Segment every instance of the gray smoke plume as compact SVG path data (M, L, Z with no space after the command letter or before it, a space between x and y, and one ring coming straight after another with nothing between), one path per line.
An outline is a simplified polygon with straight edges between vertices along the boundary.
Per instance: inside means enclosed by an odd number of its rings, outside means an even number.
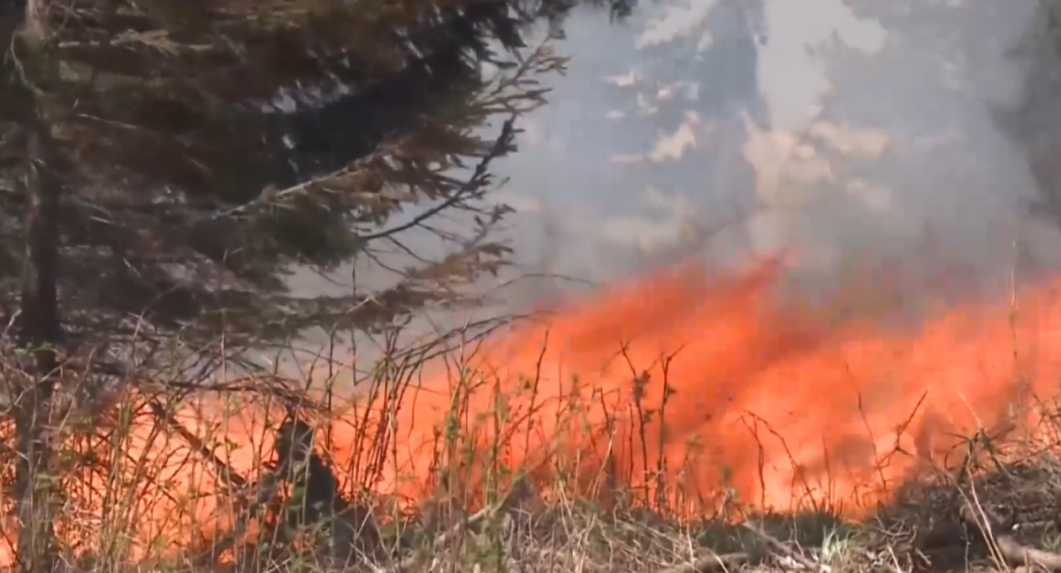
M598 283L694 257L722 267L787 248L795 253L792 293L801 298L827 295L850 280L861 280L871 290L887 285L915 310L924 302L979 295L996 296L1013 286L1013 275L1026 282L1060 270L1061 187L1061 105L1054 88L1061 80L1050 10L1028 0L661 0L641 3L631 18L614 24L597 12L576 13L555 49L572 58L566 76L552 78L548 104L521 122L520 150L500 165L510 184L494 197L518 210L506 228L518 263L485 291L498 303L477 312L481 315L524 309ZM382 273L366 268L357 274L365 288L388 282ZM462 315L431 320L454 325L469 319ZM322 287L318 280L301 285L310 294Z
M864 53L836 41L817 50L833 89L821 101L821 110L806 131L807 156L823 161L830 176L807 186L807 206L787 221L791 234L786 241L809 244L820 265L834 270L848 263L864 266L878 260L897 260L923 293L967 294L1004 288L1010 273L1033 276L1058 267L1057 219L1042 218L1043 177L1036 177L1032 159L1042 139L1058 138L1057 105L1036 94L1045 68L1019 49L1022 43L1042 41L1028 38L1041 16L1032 0L1001 3L984 0L947 1L912 0L884 3L856 0L847 3L857 17L874 20L885 33L878 51ZM1038 126L1033 130L999 121L1008 117L998 110L1018 110L1024 122ZM858 145L876 137L877 145Z
M1053 86L1061 84L1061 57L1043 48L1053 34L1042 30L1049 15L1032 0L806 0L797 4L783 0L670 0L643 4L632 20L619 26L577 18L560 49L573 57L569 76L557 82L551 103L529 122L530 142L508 165L514 180L508 196L528 213L548 217L548 232L536 235L532 217L521 223L517 251L543 269L597 280L624 275L693 255L726 264L783 248L796 252L795 275L815 289L857 276L889 277L911 299L992 294L1012 286L1010 276L1033 277L1054 272L1059 265L1061 216L1050 216L1051 186L1061 187L1061 123ZM553 245L534 260L535 245Z

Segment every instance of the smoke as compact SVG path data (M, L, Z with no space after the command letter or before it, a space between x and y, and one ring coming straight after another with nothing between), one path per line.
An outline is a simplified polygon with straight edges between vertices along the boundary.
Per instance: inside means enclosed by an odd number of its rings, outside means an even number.
M1059 107L1041 96L1029 107L1028 85L1048 74L1034 50L1026 49L1036 16L1036 0L897 0L826 0L742 2L737 0L672 0L643 4L633 19L622 25L605 24L596 14L579 14L568 26L570 39L558 47L573 58L568 76L557 81L550 105L528 120L530 136L508 168L513 178L509 197L533 197L534 212L517 227L531 230L516 240L517 250L540 269L596 280L638 273L694 254L724 266L783 249L789 250L799 296L834 291L838 285L861 280L872 291L885 283L910 305L999 293L1058 269L1059 219L1041 216L1042 191L1028 160L1044 140L1061 142L1061 127ZM1020 116L1018 129L999 120Z
M1034 1L1005 3L976 0L944 2L912 0L886 4L855 0L847 3L851 16L879 27L881 37L876 47L853 46L837 36L815 47L811 56L819 62L831 87L817 100L815 113L796 131L752 129L751 155L755 158L759 197L776 212L756 222L759 248L794 247L804 254L798 264L818 279L832 280L854 268L865 271L889 261L899 266L887 272L901 273L896 285L917 298L992 292L1008 287L1011 275L1035 276L1055 267L1058 242L1056 223L1034 215L1034 206L1041 193L1030 169L1026 138L1000 128L996 110L1022 106L1031 66L1012 54L1033 21ZM1057 114L1056 105L1031 114Z
M973 296L994 296L1058 270L1061 218L1036 215L1044 173L1053 168L1051 141L1061 142L1061 111L1037 79L1059 74L1036 50L1036 0L664 0L642 3L630 20L615 24L599 11L579 11L565 25L567 36L555 49L571 58L567 75L552 78L548 104L521 121L520 151L499 164L509 183L495 198L517 209L506 230L517 264L485 290L496 304L476 311L480 315L522 310L595 284L698 257L720 269L787 249L795 298L831 301L838 290L865 291L870 300L853 302L877 308L884 293L889 311ZM369 268L358 271L358 281L367 284L383 272ZM322 282L311 278L305 290L316 293ZM1029 159L1044 156L1035 174Z

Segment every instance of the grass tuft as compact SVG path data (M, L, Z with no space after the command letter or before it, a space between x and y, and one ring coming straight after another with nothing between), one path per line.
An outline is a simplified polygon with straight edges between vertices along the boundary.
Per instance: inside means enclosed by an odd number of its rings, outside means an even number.
M90 403L69 404L54 416L53 445L62 562L71 570L105 573L213 571L231 573L402 572L612 572L777 571L866 572L959 571L1015 565L1006 547L1034 548L1053 556L1061 551L1061 470L1055 445L1011 439L994 443L981 435L967 441L962 464L929 469L898 487L886 505L859 519L846 518L835 503L794 504L789 512L765 512L726 488L728 472L695 455L684 455L681 468L668 466L673 460L639 459L640 468L616 468L618 436L629 452L662 435L643 423L620 435L618 415L589 416L600 389L582 388L559 397L540 393L537 382L523 380L514 390L465 363L455 369L445 396L430 403L446 407L433 426L413 382L418 366L392 355L357 387L356 398L319 390L319 375L296 381L265 373L217 383L141 372ZM694 491L674 482L704 467L719 474L718 491ZM12 517L0 529L0 554L10 559ZM666 414L635 403L635 421ZM11 468L3 465L0 474L10 488ZM552 434L541 433L547 413ZM425 439L414 443L410 425ZM699 500L698 512L688 511L692 499ZM11 427L0 424L9 444Z

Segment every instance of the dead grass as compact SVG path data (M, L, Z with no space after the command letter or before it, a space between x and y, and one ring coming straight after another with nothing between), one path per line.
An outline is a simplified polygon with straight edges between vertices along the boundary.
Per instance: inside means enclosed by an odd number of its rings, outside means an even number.
M430 470L419 477L426 489L413 500L378 492L379 476L401 474L396 413L420 364L391 355L364 384L357 408L335 409L336 397L307 391L307 383L264 374L206 389L202 380L166 380L153 372L153 387L129 384L95 405L57 412L54 420L61 506L58 521L63 561L70 570L114 573L199 571L312 573L317 571L416 572L515 571L531 573L568 572L814 571L824 573L1005 570L1028 565L1028 548L1061 553L1061 465L1052 446L1006 448L981 436L968 442L963 463L904 484L887 506L861 520L843 520L833 508L765 515L733 496L712 496L697 519L676 519L666 500L650 489L624 487L624 476L607 468L608 459L565 449L541 453L534 467L509 465L512 430L531 419L496 388L461 365L447 397L450 409L425 456ZM283 505L299 494L275 462L272 437L283 418L294 413L316 426L315 449L338 477L345 502L338 515L303 526L282 523ZM573 422L556 427L573 428L584 410L562 407ZM992 531L986 535L970 515L990 518ZM1000 554L1000 547L1019 542L1017 558ZM594 480L582 480L587 464L598 464ZM470 395L490 394L488 412ZM6 538L14 529L10 518L1 531ZM349 541L349 553L336 549Z

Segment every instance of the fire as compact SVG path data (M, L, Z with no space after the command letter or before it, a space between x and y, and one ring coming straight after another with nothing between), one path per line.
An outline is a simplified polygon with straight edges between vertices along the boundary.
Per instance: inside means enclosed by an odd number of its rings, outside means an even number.
M433 364L424 383L384 402L357 398L331 427L331 455L340 474L378 492L420 501L438 491L439 465L461 466L467 487L483 490L503 466L509 477L523 467L542 493L608 496L621 487L686 518L716 511L726 500L783 511L827 504L855 517L872 510L920 470L958 461L963 437L981 429L999 439L1043 437L1042 403L1056 396L1055 381L1061 379L1061 281L1035 286L1015 298L994 303L972 302L937 311L914 327L882 327L878 320L780 303L776 295L784 270L777 259L716 279L694 265L667 270L557 310L552 316L466 351L460 370ZM102 522L103 510L120 506L144 537L191 541L194 526L206 538L230 527L235 513L217 485L225 481L193 444L158 428L156 417L132 422L132 436L114 460L138 460L141 485L126 476L112 483L141 494L105 504L97 494L70 493L75 505ZM190 432L223 434L225 443L208 445L235 471L253 475L271 449L264 410L223 408L215 403L212 415L189 405L174 415ZM77 475L82 491L102 489L106 475ZM191 489L203 492L190 503L172 492ZM167 495L145 494L163 483ZM75 535L71 525L59 534Z
M492 346L474 366L483 388L471 397L470 412L495 411L497 388L507 393L504 411L519 422L505 426L506 464L538 466L544 453L579 452L582 471L594 475L586 487L600 493L605 477L618 477L624 486L647 491L647 500L666 500L669 511L688 516L714 511L724 495L763 509L788 510L827 505L855 517L875 508L913 471L955 461L965 437L980 429L998 437L1041 421L1031 413L1056 394L1050 381L1058 379L1060 301L1052 284L1021 296L1021 303L967 304L941 311L917 328L882 327L877 320L829 316L830 312L780 306L775 295L783 271L774 259L742 273L712 281L696 266L667 271L561 312L557 317ZM400 439L405 449L429 441L443 414L425 415L431 408L440 413L451 407L449 396L430 392L445 383L435 382L417 396L418 406L399 411L397 426L408 430ZM405 461L415 476L425 476L431 459L418 454ZM576 417L562 415L576 401L584 403ZM488 426L479 429L483 447L493 437Z

